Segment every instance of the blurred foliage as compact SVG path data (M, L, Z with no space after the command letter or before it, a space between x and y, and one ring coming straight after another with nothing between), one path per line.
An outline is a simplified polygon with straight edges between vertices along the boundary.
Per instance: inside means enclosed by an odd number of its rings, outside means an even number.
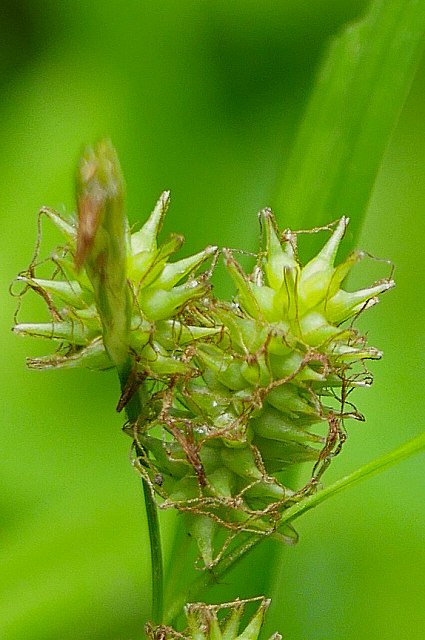
M31 259L36 231L36 213L42 204L73 210L73 171L81 146L105 134L111 137L118 149L127 183L129 216L134 223L145 218L162 189L171 188L172 202L165 230L185 233L187 254L209 244L254 247L259 234L256 211L270 203L278 175L286 160L328 38L364 10L368 2L351 0L265 1L242 0L206 2L190 0L76 2L2 0L0 79L0 155L2 207L2 248L1 275L4 297L1 329L3 408L0 514L0 636L6 640L107 640L139 637L149 609L148 544L140 487L128 464L129 441L120 433L121 418L114 414L118 390L114 375L71 371L38 373L25 371L24 356L45 353L45 345L13 338L10 333L15 302L7 296L7 284ZM419 457L341 495L305 517L297 526L302 538L297 548L282 550L270 541L256 551L241 573L251 577L248 596L260 594L270 581L265 558L275 553L274 571L281 590L270 609L268 624L293 640L350 640L365 637L422 639L424 623L424 480ZM384 160L369 207L360 245L374 254L394 260L398 289L368 316L369 341L385 351L385 359L374 367L376 383L360 400L368 423L352 427L345 451L328 472L327 483L419 433L423 427L421 400L425 359L423 317L425 169L424 92L425 69L422 65ZM212 593L222 600L232 595L231 583ZM54 239L46 227L44 246L48 251ZM25 309L26 318L35 317L35 304ZM169 549L173 524L171 520L165 546ZM285 211L276 211L281 225L285 226ZM330 212L331 219L346 212Z

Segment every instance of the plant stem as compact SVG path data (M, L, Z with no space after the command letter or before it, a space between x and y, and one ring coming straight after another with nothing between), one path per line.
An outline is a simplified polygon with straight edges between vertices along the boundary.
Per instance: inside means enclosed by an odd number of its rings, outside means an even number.
M152 622L158 624L162 623L163 611L163 567L161 538L157 506L150 487L146 480L142 477L142 482L148 527L150 546L151 568L152 600L151 614ZM129 420L135 422L139 416L143 402L140 387L127 404L126 407L126 414ZM131 372L131 363L127 362L118 372L122 391L126 388L127 381Z
M415 454L425 450L425 433L423 433L392 451L366 464L344 477L338 480L328 487L313 494L307 497L300 502L287 509L282 516L282 524L290 523L301 515L339 492L383 471L392 466Z
M281 524L288 524L307 511L341 491L384 470L425 449L425 432L392 451L370 462L348 475L338 480L328 487L303 499L286 510L282 516ZM167 611L167 618L172 622L181 614L184 604L199 598L203 591L225 575L231 569L255 546L265 538L260 535L251 534L244 542L225 555L213 571L206 572L194 580L186 592L176 598Z
M190 581L190 577L188 581L188 558L192 557L191 547L193 540L181 522L182 518L177 517L174 523L174 529L175 533L172 547L167 565L167 569L165 577L165 592L164 596L166 605L173 599L173 593L177 593L184 590L184 584ZM168 606L166 606L166 616L168 616Z
M149 534L150 545L152 580L152 621L158 624L162 622L163 612L163 567L161 543L158 510L150 487L145 479L141 479L144 493L145 503Z

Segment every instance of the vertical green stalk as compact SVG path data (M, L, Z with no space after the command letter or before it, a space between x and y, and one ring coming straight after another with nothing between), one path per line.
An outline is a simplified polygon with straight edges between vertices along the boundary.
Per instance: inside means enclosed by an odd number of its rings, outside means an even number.
M153 623L158 624L163 623L163 594L164 590L163 581L163 564L161 538L158 513L158 509L151 488L146 480L142 477L142 483L148 527L150 546L151 568L152 601L151 618ZM137 419L140 413L142 404L141 394L137 392L126 406L126 413L129 420L133 422ZM123 391L126 385L121 381L121 387ZM136 450L136 454L142 453Z
M161 540L157 505L156 504L150 488L146 480L142 479L149 534L150 545L152 580L152 611L151 615L153 623L160 623L163 619L163 566Z
M127 279L126 233L128 225L124 210L124 184L118 159L112 144L107 141L100 141L94 149L87 149L81 159L77 174L77 201L79 220L75 261L78 270L84 265L93 288L96 305L102 325L103 342L106 350L117 370L122 393L125 389L132 371L132 362L129 352L129 335L131 320L131 304ZM152 577L152 619L158 623L162 621L163 593L163 570L160 531L156 504L149 485L143 479L143 486L150 542ZM138 391L126 406L127 418L133 422L137 420L141 409L142 399Z

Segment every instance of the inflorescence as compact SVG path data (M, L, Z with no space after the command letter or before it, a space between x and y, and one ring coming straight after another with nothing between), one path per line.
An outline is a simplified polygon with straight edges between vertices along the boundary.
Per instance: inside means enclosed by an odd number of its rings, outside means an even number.
M143 228L132 233L123 211L123 187L118 161L110 144L104 142L84 156L78 174L78 217L66 217L46 207L41 212L63 233L66 243L40 264L37 252L28 269L17 277L24 289L36 292L45 301L50 318L44 323L16 323L14 331L21 335L42 336L59 344L55 354L27 360L32 369L83 367L94 369L118 368L123 386L117 410L134 406L123 429L133 438L133 465L148 483L162 508L175 508L184 513L205 567L213 567L236 535L245 532L294 540L294 531L280 525L284 510L314 490L331 459L340 451L346 437L345 420L363 418L348 398L354 389L372 383L365 361L382 356L352 325L358 315L375 304L380 294L394 286L390 276L366 288L349 293L343 285L353 266L365 257L357 250L335 266L336 255L349 220L345 217L317 231L330 234L319 253L303 266L297 248L299 233L279 229L270 208L259 213L263 239L253 270L247 274L230 249L207 248L193 256L172 262L171 258L181 247L184 238L175 234L160 244L158 238L169 203L169 192L163 193ZM236 292L232 302L216 298L210 281L218 259L222 259ZM300 490L286 486L282 475L291 466L310 461L313 467L308 481ZM51 264L52 272L43 279L37 274Z

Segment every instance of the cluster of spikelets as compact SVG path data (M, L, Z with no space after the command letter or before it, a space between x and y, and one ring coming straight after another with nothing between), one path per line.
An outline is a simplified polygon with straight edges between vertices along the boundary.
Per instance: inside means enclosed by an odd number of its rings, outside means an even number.
M270 604L270 600L260 597L247 600L239 600L219 605L209 605L202 603L194 603L185 605L185 612L187 627L183 633L177 632L171 627L162 625L154 626L148 623L145 628L148 640L257 640L264 620L264 616ZM258 608L243 630L240 630L241 620L247 605L259 603ZM281 640L281 635L275 632L268 640Z
M183 238L174 235L161 245L157 240L170 196L164 193L142 229L131 234L124 212L122 182L116 154L107 142L83 156L78 172L78 220L67 219L48 209L42 210L66 236L66 244L51 257L54 272L50 279L36 277L36 259L18 279L45 299L51 318L47 323L15 325L16 333L43 336L59 342L56 354L28 361L32 368L53 368L84 366L95 369L118 368L122 390L117 409L126 408L129 419L125 428L135 441L134 465L158 496L162 506L183 510L205 565L211 567L239 531L290 536L288 529L278 531L283 511L315 486L332 457L339 452L345 436L344 418L362 418L347 399L353 388L370 383L364 362L380 356L351 325L357 315L377 302L377 296L394 285L391 279L383 280L366 289L348 293L342 286L347 274L364 255L356 251L335 267L335 257L349 220L343 218L327 229L333 231L321 251L303 267L297 255L297 235L288 231L280 233L270 209L260 212L264 243L252 273L246 274L231 251L209 247L194 256L173 262L169 260L181 246ZM237 292L234 302L215 299L210 282L213 266L220 253ZM312 460L313 474L305 489L295 492L284 485L279 474L293 465ZM210 270L198 273L207 260Z

